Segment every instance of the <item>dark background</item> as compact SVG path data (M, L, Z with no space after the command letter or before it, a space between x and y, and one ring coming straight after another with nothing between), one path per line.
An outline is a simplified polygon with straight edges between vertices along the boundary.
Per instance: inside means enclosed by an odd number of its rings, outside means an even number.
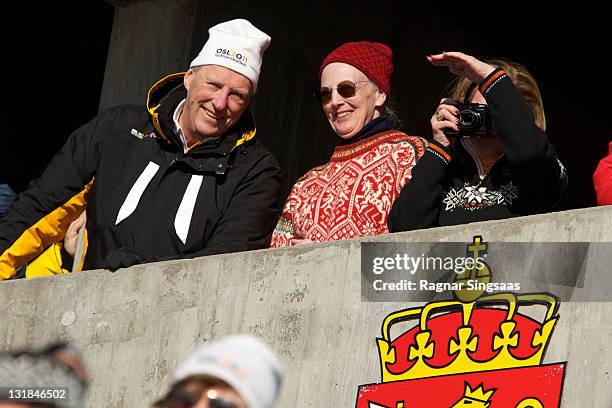
M97 114L114 14L114 8L105 1L69 1L61 2L41 1L21 2L3 11L4 65L3 131L1 136L0 182L8 182L16 192L23 191L31 180L39 177L50 160L76 128L88 121Z
M380 41L389 45L395 53L395 72L392 82L392 96L406 132L430 138L429 118L452 76L447 70L430 66L424 56L446 50L462 51L480 57L503 57L526 64L541 86L548 127L547 132L569 174L570 182L564 209L595 205L591 176L599 160L607 154L607 142L612 138L606 98L610 93L605 27L609 24L597 7L581 2L564 8L534 9L536 2L490 3L463 2L441 3L386 1L363 3L358 2L266 1L203 1L197 8L197 22L191 54L194 58L208 37L207 29L214 24L234 18L246 18L272 37L272 44L265 57L258 91L253 104L258 130L257 136L277 157L284 171L283 194L287 195L292 184L309 169L328 160L337 141L311 93L316 85L319 65L327 53L343 42L361 40ZM32 1L14 8L5 15L19 23L5 30L4 130L1 144L0 181L9 182L16 191L22 191L30 180L38 176L72 131L97 114L115 8L107 2L97 0L56 2Z

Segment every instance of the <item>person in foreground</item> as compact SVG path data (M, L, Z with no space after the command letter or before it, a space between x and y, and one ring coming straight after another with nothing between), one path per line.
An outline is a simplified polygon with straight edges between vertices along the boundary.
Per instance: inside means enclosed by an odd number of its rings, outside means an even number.
M209 39L186 73L169 75L154 85L148 93L146 106L122 106L108 109L75 132L45 170L41 178L33 182L29 190L21 194L0 223L0 280L12 278L16 268L38 255L52 243L62 239L71 222L75 220L86 205L88 246L83 269L107 268L113 270L139 263L266 248L273 229L280 184L280 167L272 155L254 139L256 130L249 106L257 87L263 55L270 42L270 37L245 20L233 20L211 27Z
M52 344L40 351L26 350L11 352L0 352L0 408L82 408L85 402L89 380L86 369L79 352L74 346L67 343L60 342Z
M425 141L419 137L407 135L395 129L395 116L387 106L391 90L390 80L393 69L392 50L382 43L361 41L346 43L332 51L324 60L319 71L321 83L317 95L330 126L340 140L329 162L311 170L295 183L287 200L273 235L271 246L276 247L312 242L320 242L387 233L387 217L393 202L402 188L411 178L411 170L426 149Z
M275 407L283 377L283 368L277 357L264 342L255 337L247 335L225 337L218 341L204 345L179 366L174 375L173 383L167 394L153 405L153 408L270 408Z
M541 96L536 82L523 65L503 60L483 61L456 51L426 57L435 66L447 67L459 77L452 90L450 99L443 99L431 119L433 138L424 155L413 171L413 179L402 190L389 215L389 229L393 232L495 219L546 212L555 209L562 199L566 178L565 171L545 133L546 124Z

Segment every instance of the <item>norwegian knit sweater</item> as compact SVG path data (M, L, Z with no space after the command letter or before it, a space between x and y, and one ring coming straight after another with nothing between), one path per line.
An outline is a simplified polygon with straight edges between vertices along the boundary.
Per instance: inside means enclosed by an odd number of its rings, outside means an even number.
M387 233L387 217L394 201L406 183L410 180L412 169L427 147L424 139L393 130L387 130L364 138L359 136L353 143L337 146L329 162L307 172L293 187L272 237L271 247L278 247L292 244L292 239L309 239L315 242L320 242Z

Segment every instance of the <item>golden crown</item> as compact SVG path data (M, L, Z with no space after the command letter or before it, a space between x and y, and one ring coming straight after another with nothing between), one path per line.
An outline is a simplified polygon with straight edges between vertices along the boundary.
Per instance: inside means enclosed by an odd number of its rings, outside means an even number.
M480 402L488 402L490 398L495 391L495 389L485 390L482 384L472 390L470 386L466 381L465 388L465 392L464 394L465 398L476 400Z
M385 318L382 327L382 338L377 338L383 382L413 379L453 374L476 372L540 365L558 317L558 300L554 295L543 293L529 294L499 293L481 297L474 302L448 301L433 302L421 307L411 308L392 313ZM540 322L518 312L519 306L544 305L548 308L544 320ZM419 319L419 324L404 333L392 341L390 332L391 326L399 322Z

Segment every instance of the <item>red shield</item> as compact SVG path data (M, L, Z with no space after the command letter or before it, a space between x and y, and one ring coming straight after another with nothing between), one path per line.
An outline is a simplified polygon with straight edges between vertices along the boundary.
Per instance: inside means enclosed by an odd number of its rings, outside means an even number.
M482 403L476 401L468 402L470 407L513 408L555 408L560 406L561 393L565 367L565 362L547 365L451 375L360 386L358 390L356 408L394 408L403 406L405 408L449 408L455 406L469 406L460 404L465 392L466 383L473 389L482 385L486 391L495 389L489 400L490 404Z

